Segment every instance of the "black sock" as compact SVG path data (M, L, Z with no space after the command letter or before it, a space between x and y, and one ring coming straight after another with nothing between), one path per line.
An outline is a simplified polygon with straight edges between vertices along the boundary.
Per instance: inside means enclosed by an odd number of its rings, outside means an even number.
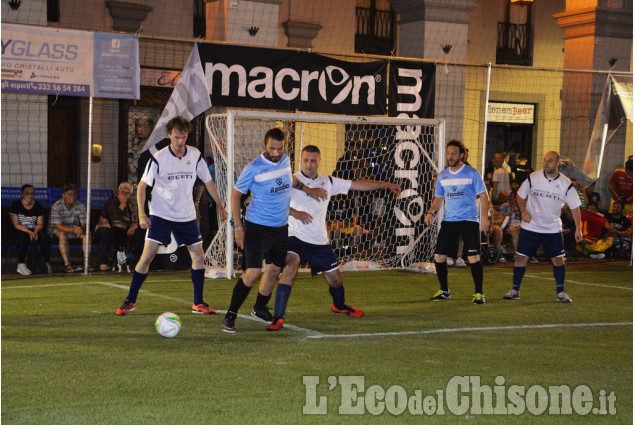
M338 288L329 287L329 291L333 299L333 303L335 307L341 310L345 309L345 291L343 286L342 286Z
M438 282L439 280L441 290L448 292L449 291L448 287L447 276L448 275L447 268L447 264L444 260L444 262L436 262L435 260L435 265L437 274Z
M230 315L230 313L237 314L240 307L244 302L250 292L251 288L246 286L241 277L237 282L234 288L230 304L227 315Z
M473 263L469 263L475 287L475 293L483 293L483 271L482 264L479 260Z
M254 307L258 309L264 309L266 308L268 303L271 298L271 295L265 296L263 295L259 292L257 296L256 302Z

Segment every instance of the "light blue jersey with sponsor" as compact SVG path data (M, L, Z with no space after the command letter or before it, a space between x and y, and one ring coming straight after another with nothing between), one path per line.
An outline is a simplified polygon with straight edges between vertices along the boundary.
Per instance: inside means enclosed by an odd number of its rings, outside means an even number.
M444 221L478 221L479 217L478 207L476 197L479 194L486 191L486 189L480 174L473 168L464 164L457 172L452 172L449 167L445 169L438 174L435 187L435 196L440 197L444 197L445 202L444 211Z
M246 166L235 184L235 189L243 193L251 191L252 199L245 216L247 221L258 224L271 227L280 227L286 225L288 221L291 189L292 191L292 175L289 157L285 154L281 158L279 162L275 163L267 159L262 154Z

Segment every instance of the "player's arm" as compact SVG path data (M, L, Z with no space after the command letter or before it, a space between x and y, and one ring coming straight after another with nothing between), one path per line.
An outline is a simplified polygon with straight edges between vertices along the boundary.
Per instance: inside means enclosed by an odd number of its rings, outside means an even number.
M399 185L387 182L365 179L361 180L355 180L351 181L350 190L357 191L368 191L384 189L388 189L393 193L398 196L401 192L401 188Z
M489 198L487 191L483 191L476 196L481 199L481 228L483 232L487 234L489 230L490 224L488 216L489 206L490 205Z
M243 193L238 190L234 188L231 195L231 206L232 216L234 223L234 238L239 248L244 248L244 238L245 234L241 216L241 198Z
M433 221L434 216L435 216L437 211L440 209L443 204L445 198L441 197L435 196L429 209L424 218L424 221L427 226L431 226Z
M318 201L325 199L327 199L328 194L326 190L321 188L310 188L306 186L294 175L292 175L293 182L292 187L296 189L304 192L312 198Z
M217 188L212 179L211 179L206 183L204 184L207 191L215 202L217 206L220 216L222 220L227 220L228 214L218 192ZM201 191L202 196L203 191Z
M146 189L148 185L143 180L139 180L137 188L137 203L138 209L139 225L142 229L146 229L150 228L151 224L150 218L145 210L146 193Z
M583 232L581 228L581 218L580 207L577 207L573 209L570 209L575 225L575 235L574 235L576 242L580 242L584 240L584 237Z
M314 218L308 213L303 211L297 210L293 208L289 208L289 215L295 218L300 221L304 224L308 224L312 222L312 218Z
M526 206L528 198L522 198L517 192L517 205L519 209L521 216L522 221L524 221L528 223L531 222L531 215L527 209Z

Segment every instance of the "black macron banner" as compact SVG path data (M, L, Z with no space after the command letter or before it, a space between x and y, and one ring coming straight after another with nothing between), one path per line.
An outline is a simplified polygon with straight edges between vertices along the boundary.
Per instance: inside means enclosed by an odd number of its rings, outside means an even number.
M201 62L213 105L291 111L295 110L340 114L361 115L386 115L386 107L387 61L379 61L367 63L341 61L310 52L212 44L198 44Z

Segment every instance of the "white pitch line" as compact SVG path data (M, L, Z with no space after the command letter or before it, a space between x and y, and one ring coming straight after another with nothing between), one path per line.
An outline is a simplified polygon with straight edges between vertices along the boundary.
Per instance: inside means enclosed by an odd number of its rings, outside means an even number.
M620 289L629 291L633 291L633 288L617 286L606 285L602 284L596 284L592 283L582 282L566 279L564 283L572 283L589 286L603 287L605 288ZM526 274L525 276L534 278L538 279L549 280L553 280L553 277L543 277L532 274ZM505 273L511 275L513 273Z
M152 296L157 297L168 300L184 303L189 305L189 301L182 299L165 295L159 294L154 293L146 290L141 290L138 292ZM292 325L285 323L284 326L285 329L289 329L295 331L306 333L310 335L317 336L324 335L321 333L313 330ZM238 314L238 317L260 323L265 324L266 322L259 318L254 317L250 315ZM120 285L109 282L98 282L101 284L107 286L129 290L129 286ZM227 312L224 310L218 310L217 309L218 313L224 314Z
M367 337L388 336L421 335L462 332L499 331L529 329L557 328L566 327L587 327L610 326L632 326L632 322L610 322L608 323L589 323L557 324L528 325L493 327L479 327L457 328L448 328L417 331L387 332L368 333L346 334L337 334L329 335L325 334L315 335L310 335L306 338L315 339L352 338Z

